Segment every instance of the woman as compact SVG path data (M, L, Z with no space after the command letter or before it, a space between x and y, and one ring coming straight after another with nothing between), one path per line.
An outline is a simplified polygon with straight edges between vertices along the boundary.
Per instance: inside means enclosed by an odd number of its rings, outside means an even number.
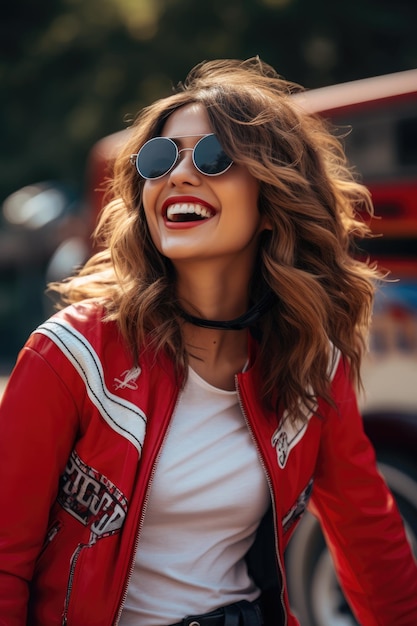
M1 405L1 458L7 478L2 480L5 502L12 503L1 523L0 623L9 625L89 625L296 625L288 603L283 553L308 501L321 523L334 556L339 578L361 625L411 626L417 623L417 569L394 501L377 471L373 449L364 434L354 394L372 303L377 270L351 257L352 239L368 232L356 215L359 209L372 211L368 192L352 178L339 143L318 120L303 114L290 95L297 89L256 58L248 61L212 61L197 66L176 93L147 107L137 119L115 165L111 201L103 212L96 232L101 249L75 277L56 287L68 305L34 332L21 353Z

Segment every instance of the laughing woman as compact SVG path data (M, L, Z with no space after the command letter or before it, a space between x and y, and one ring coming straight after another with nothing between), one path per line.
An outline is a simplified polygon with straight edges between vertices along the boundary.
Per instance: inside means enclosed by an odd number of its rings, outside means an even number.
M53 287L62 295L63 308L32 334L19 356L2 402L0 450L4 510L0 523L0 624L10 626L114 626L234 626L293 626L298 623L289 608L283 552L307 504L322 523L341 583L361 626L415 626L417 622L417 570L394 500L376 469L374 452L364 432L355 397L377 275L376 269L351 257L352 238L367 235L365 224L356 217L358 210L372 210L368 192L353 179L339 143L320 121L300 111L291 95L297 89L256 58L248 61L213 61L198 65L174 94L153 104L139 115L116 162L109 205L103 211L96 233L101 249L75 277Z

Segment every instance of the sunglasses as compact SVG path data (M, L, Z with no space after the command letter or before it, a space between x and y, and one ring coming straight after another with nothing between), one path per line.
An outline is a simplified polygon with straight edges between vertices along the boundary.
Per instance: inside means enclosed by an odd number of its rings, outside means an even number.
M153 180L161 178L170 172L179 160L180 154L184 151L192 151L192 157L193 163L197 170L201 173L208 176L217 176L227 171L231 166L233 162L231 158L226 154L217 138L214 134L207 134L202 137L193 148L187 148L179 149L176 143L171 138L165 137L156 137L149 140L144 144L137 154L132 154L130 158L131 163L135 165L137 170L141 177L147 180Z

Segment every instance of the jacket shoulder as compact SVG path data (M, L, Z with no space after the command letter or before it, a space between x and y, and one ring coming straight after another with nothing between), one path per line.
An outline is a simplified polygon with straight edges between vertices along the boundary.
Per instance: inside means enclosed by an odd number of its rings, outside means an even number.
M96 328L99 325L103 324L106 316L106 310L103 304L92 300L86 300L68 306L58 312L49 319L59 321L61 321L81 331L88 333L90 329ZM116 324L113 322L108 322L112 325Z
M27 344L28 346L40 351L46 337L52 340L56 343L74 341L76 337L85 344L91 344L96 346L102 342L105 337L107 341L112 337L120 339L117 323L114 321L105 321L106 310L103 305L95 301L83 301L66 307L56 313L37 327L29 338Z
M69 306L56 313L35 329L26 344L25 348L30 348L44 358L56 371L60 371L70 363L83 379L92 372L102 373L116 367L122 372L132 367L132 356L120 332L116 321L109 321L105 319L106 311L102 304L92 301L84 301Z

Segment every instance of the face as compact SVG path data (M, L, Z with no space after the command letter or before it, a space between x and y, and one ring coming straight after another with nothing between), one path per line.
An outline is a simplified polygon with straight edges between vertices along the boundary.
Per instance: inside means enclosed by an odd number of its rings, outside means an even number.
M152 239L159 252L172 260L175 266L181 263L214 259L236 260L241 262L243 258L254 259L258 243L258 235L266 227L257 207L259 191L258 181L242 166L234 164L223 174L216 176L208 176L199 172L193 164L191 150L184 150L171 172L158 179L145 181L143 193L143 204ZM199 104L190 104L179 109L170 116L163 127L162 136L174 138L179 150L193 148L201 136L213 132L205 108Z

